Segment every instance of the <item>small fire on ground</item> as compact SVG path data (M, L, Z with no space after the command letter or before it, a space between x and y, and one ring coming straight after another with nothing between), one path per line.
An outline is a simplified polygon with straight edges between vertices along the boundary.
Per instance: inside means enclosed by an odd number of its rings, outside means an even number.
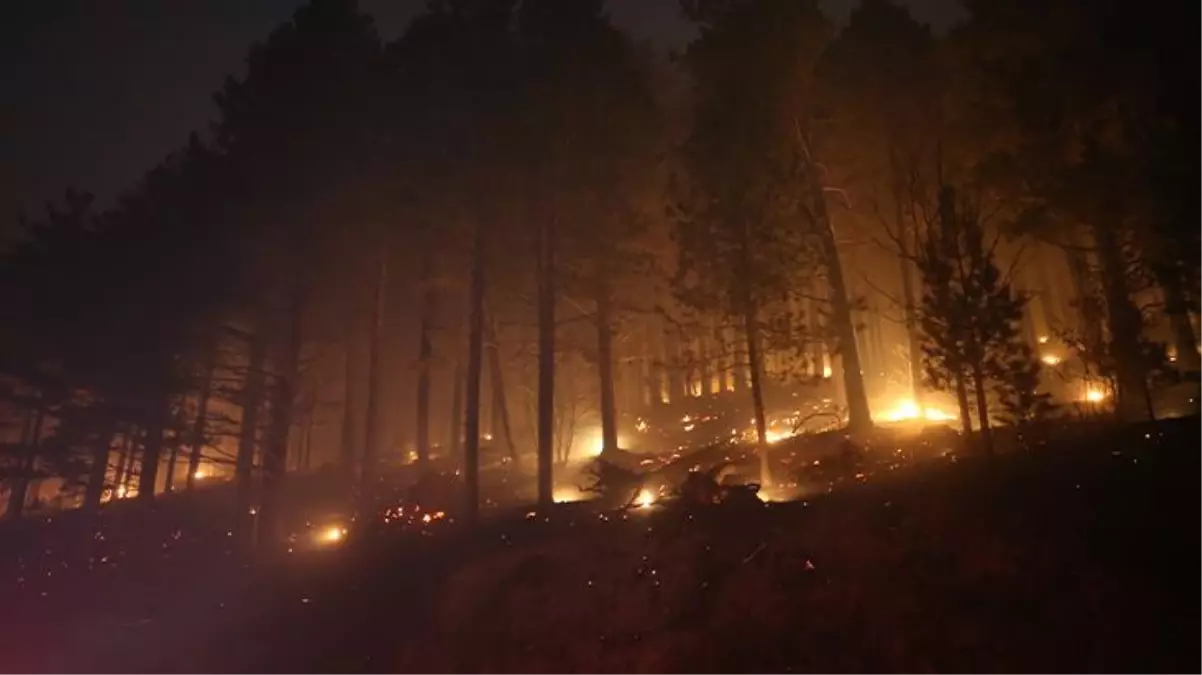
M915 420L924 420L930 422L942 422L957 421L956 416L938 408L929 406L921 407L914 401L910 399L902 399L894 403L892 407L879 414L880 420L888 422L899 422Z

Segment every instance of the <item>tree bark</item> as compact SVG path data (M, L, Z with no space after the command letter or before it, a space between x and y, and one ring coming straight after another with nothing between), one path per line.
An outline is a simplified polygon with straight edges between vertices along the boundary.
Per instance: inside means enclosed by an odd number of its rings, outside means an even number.
M236 499L239 516L250 511L253 493L253 472L258 436L259 414L264 394L265 380L265 366L267 351L265 339L257 333L247 336L249 350L248 367L242 393L242 415L238 447L235 464Z
M991 427L989 421L986 382L982 366L978 360L972 364L972 370L979 427L980 431L981 447L985 454L993 454L993 444Z
M430 385L430 372L432 353L432 346L430 336L431 324L434 319L434 296L430 281L429 262L423 268L422 305L419 332L419 344L417 390L416 448L419 468L424 471L427 466L430 452L429 423Z
M357 455L355 447L355 432L354 383L353 335L349 326L345 337L344 376L344 392L342 408L340 457L343 471L346 479L352 483L357 472L356 461Z
M174 489L174 478L178 464L180 443L180 439L176 438L171 445L167 463L167 468L164 480L164 493L171 493Z
M912 275L912 262L913 252L910 247L913 236L912 224L905 218L900 200L900 191L895 191L896 213L901 254L899 260L902 287L909 358L909 372L911 396L920 411L924 409L923 399L922 352L915 287Z
M598 371L600 391L600 406L602 433L602 451L618 450L618 434L614 387L612 340L612 322L610 289L605 283L598 284L596 303L596 318L598 361Z
M387 260L381 255L375 286L370 340L369 345L369 364L365 436L360 475L360 484L361 496L367 497L373 492L379 450L377 446L380 429L380 399L382 380L380 352L382 346L383 318L387 272Z
M831 292L832 316L839 342L839 352L842 357L844 385L848 407L848 423L850 431L866 431L873 425L864 382L854 323L831 218L827 209L822 187L816 180L811 180L810 191L811 210L815 217L822 259L826 269Z
M489 344L489 355L490 377L493 390L494 420L500 423L493 426L500 426L500 431L503 435L508 455L513 462L518 460L515 443L513 438L503 373L500 360L500 347L494 322L490 317L486 317L485 326L487 333L486 338Z
M555 300L554 265L554 220L546 220L540 229L538 256L538 404L537 418L538 500L540 506L549 507L553 504L554 423L555 357Z
M306 417L306 425L303 440L303 445L301 470L307 472L311 469L311 462L312 440L314 425L314 415L311 410Z
M470 287L469 310L469 335L468 366L466 388L465 451L464 459L466 514L467 522L473 522L478 518L479 504L479 467L481 380L483 356L483 342L484 256L482 225L477 224L475 230Z
M192 441L185 482L187 491L193 490L195 486L195 478L198 471L204 448L208 409L208 405L211 394L215 365L215 358L216 344L211 344L208 350L205 361L205 374L199 395L197 412L192 431Z
M137 500L143 503L148 503L154 501L157 484L157 478L166 425L167 407L166 395L158 403L158 409L152 413L146 433L141 460Z
M85 511L94 513L99 510L103 496L107 475L109 457L111 453L111 446L114 434L109 431L102 431L98 436L96 445L93 449L92 458L88 481L85 491L83 507Z
M1146 371L1141 361L1140 335L1142 327L1142 317L1131 301L1126 280L1126 267L1121 244L1115 231L1106 225L1095 225L1093 229L1102 267L1102 281L1106 302L1111 354L1115 362L1117 386L1115 408L1117 415L1124 421L1143 421L1150 417L1148 404L1150 393L1148 389Z
M972 432L973 428L967 387L962 369L959 369L955 375L955 384L957 400L962 426L962 430L966 440Z
M121 434L122 439L117 458L114 476L112 499L115 500L118 498L118 492L124 481L130 454L132 452L131 431L132 427L127 427Z
M272 543L282 541L281 520L281 489L286 476L289 439L293 421L302 338L303 298L299 286L292 291L287 311L286 324L281 338L277 357L273 359L277 369L272 395L270 425L263 460L263 494L261 514L261 532L265 541Z
M763 488L771 484L770 466L768 459L768 447L766 417L763 398L761 378L762 368L755 305L750 299L745 299L744 328L750 372L750 385L753 403L755 424L756 428L760 471L760 483Z

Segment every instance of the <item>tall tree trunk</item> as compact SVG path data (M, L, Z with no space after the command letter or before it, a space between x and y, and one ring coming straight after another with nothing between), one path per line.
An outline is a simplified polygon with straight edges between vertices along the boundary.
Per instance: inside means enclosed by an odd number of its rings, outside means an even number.
M284 330L281 339L277 356L272 358L277 370L272 393L270 424L263 459L263 492L261 524L263 539L270 543L281 541L281 490L286 474L289 438L293 422L302 339L303 299L298 281L291 294Z
M895 208L895 218L899 249L899 264L902 287L906 333L908 343L910 391L911 397L920 411L924 409L923 398L923 374L920 329L917 307L916 291L913 276L913 264L916 220L909 218L903 205L907 192L904 175L894 146L891 143L888 151L892 180L891 184L892 196Z
M768 459L768 451L767 428L761 381L762 369L760 347L757 327L756 308L753 301L748 297L745 301L744 322L744 330L750 370L750 380L758 447L761 486L766 487L771 483L770 465Z
M157 484L157 477L165 435L166 421L169 403L165 394L158 403L158 408L152 413L146 432L141 460L137 499L143 503L148 503L154 500Z
M382 421L380 417L380 399L382 383L381 362L381 353L383 337L383 319L387 273L387 259L382 256L379 264L375 286L369 352L369 364L365 438L360 476L361 496L368 497L373 493L377 470L376 464L379 456L378 440Z
M844 385L847 400L849 429L853 431L864 431L872 427L872 420L864 382L861 362L856 340L856 332L834 231L821 184L815 178L810 180L810 208L815 217L821 255L830 287L832 304L832 318L839 343L838 348L842 358Z
M540 230L537 267L538 275L538 404L537 419L538 501L540 506L549 507L553 504L554 420L555 396L555 327L554 220L545 220Z
M973 429L969 398L967 391L966 376L964 375L962 367L957 367L957 371L955 374L955 386L958 405L964 438L968 439Z
M131 433L132 425L124 430L121 435L122 439L118 452L114 474L113 490L111 499L115 500L118 499L118 492L124 483L129 457L132 450Z
M171 493L174 489L174 477L177 469L180 444L180 439L173 439L168 456L167 467L166 473L164 479L164 493Z
M23 433L22 453L19 470L11 488L7 513L7 517L15 519L21 517L23 513L28 491L28 487L36 460L46 411L40 393L35 410L26 429Z
M430 337L431 325L434 319L434 295L431 285L428 261L423 268L423 294L419 333L419 344L417 390L416 444L419 468L424 471L428 463L430 451L429 423L430 411L430 373L432 353L432 346Z
M452 386L450 443L448 444L450 457L458 461L462 448L461 444L463 437L463 393L465 377L461 359L456 358L452 370L453 381Z
M993 446L992 433L988 413L987 386L981 362L977 360L972 363L972 371L979 429L980 429L981 448L985 454L993 454Z
M205 372L202 382L198 400L197 413L193 426L190 451L185 482L186 488L189 492L194 489L196 476L198 472L203 453L207 421L209 398L210 400L216 361L216 346L215 341L208 348L205 358Z
M301 470L307 472L311 469L311 462L312 440L314 425L314 415L311 410L306 417L306 425L304 434L302 439L303 443Z
M503 435L508 455L513 462L518 459L512 431L502 367L500 360L500 348L495 323L492 317L486 317L485 326L487 333L486 337L489 347L489 356L490 378L492 384L495 427L499 427L499 431Z
M114 435L111 429L98 434L97 441L93 449L88 481L85 491L83 509L88 512L95 513L100 508L104 492L108 470L108 463L111 452L111 446Z
M1121 242L1113 228L1101 224L1093 227L1102 267L1102 282L1106 302L1110 344L1110 351L1115 361L1117 385L1115 409L1120 419L1127 421L1141 421L1149 418L1147 375L1141 359L1140 335L1142 328L1142 317L1131 301L1126 280L1126 266Z
M902 250L899 259L902 286L909 360L910 393L919 410L923 410L923 380L922 353L915 285L912 276L912 255L911 244L913 236L912 225L904 216L899 202L897 208L898 230Z
M466 511L467 522L473 522L478 518L479 504L479 462L481 397L480 396L483 355L484 289L484 251L483 226L478 223L475 228L469 299L468 366L466 388L466 417L464 425L465 445L464 462Z
M352 330L348 327L345 338L344 375L344 389L340 438L341 446L340 450L341 466L348 481L353 482L352 478L356 475L355 422L355 400L354 393L355 389L353 349L353 337Z
M600 391L600 406L602 433L602 451L611 451L618 450L618 434L616 408L615 404L612 343L612 326L610 290L607 284L600 283L597 290L596 305L596 318L598 361L598 371Z
M134 464L138 457L141 450L142 437L144 436L144 432L133 425L130 425L129 434L129 443L128 454L126 455L124 464L121 469L121 480L118 481L118 488L122 490L122 496L127 495L132 474Z
M1202 371L1202 357L1198 350L1198 339L1190 320L1189 311L1181 279L1174 270L1158 270L1159 282L1165 296L1165 312L1169 316L1177 358L1176 366L1181 373Z
M235 466L236 499L239 517L249 512L253 495L253 471L258 438L259 415L264 394L267 350L265 338L257 332L247 336L249 353L248 365L241 397L242 417Z

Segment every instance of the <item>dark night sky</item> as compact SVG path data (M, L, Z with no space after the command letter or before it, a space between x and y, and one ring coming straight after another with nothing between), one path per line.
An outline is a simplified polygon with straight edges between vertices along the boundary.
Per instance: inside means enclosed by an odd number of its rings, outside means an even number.
M39 209L46 199L59 197L68 184L92 191L105 200L132 184L143 172L182 142L191 130L204 128L213 113L211 96L228 73L239 73L246 48L289 17L302 0L6 0L0 28L0 183L0 230L6 230L18 208ZM691 29L678 17L677 0L608 0L615 20L637 36L675 47L687 41ZM425 5L425 0L360 0L361 7L375 16L384 37L398 35L410 17ZM900 0L920 19L940 29L957 16L958 0ZM857 0L821 0L836 19L845 17Z

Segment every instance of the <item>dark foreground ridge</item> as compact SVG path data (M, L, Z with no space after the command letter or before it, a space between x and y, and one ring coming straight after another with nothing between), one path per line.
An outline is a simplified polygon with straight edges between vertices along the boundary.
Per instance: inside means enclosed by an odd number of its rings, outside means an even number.
M938 459L801 501L746 508L662 506L599 514L586 503L562 505L548 515L521 513L488 521L473 531L447 521L416 533L355 537L340 549L247 564L232 554L179 554L129 573L94 563L93 583L63 579L62 586L5 586L5 670L136 672L440 672L468 672L1195 671L1199 670L1198 419L1098 431L1071 444L994 458Z

